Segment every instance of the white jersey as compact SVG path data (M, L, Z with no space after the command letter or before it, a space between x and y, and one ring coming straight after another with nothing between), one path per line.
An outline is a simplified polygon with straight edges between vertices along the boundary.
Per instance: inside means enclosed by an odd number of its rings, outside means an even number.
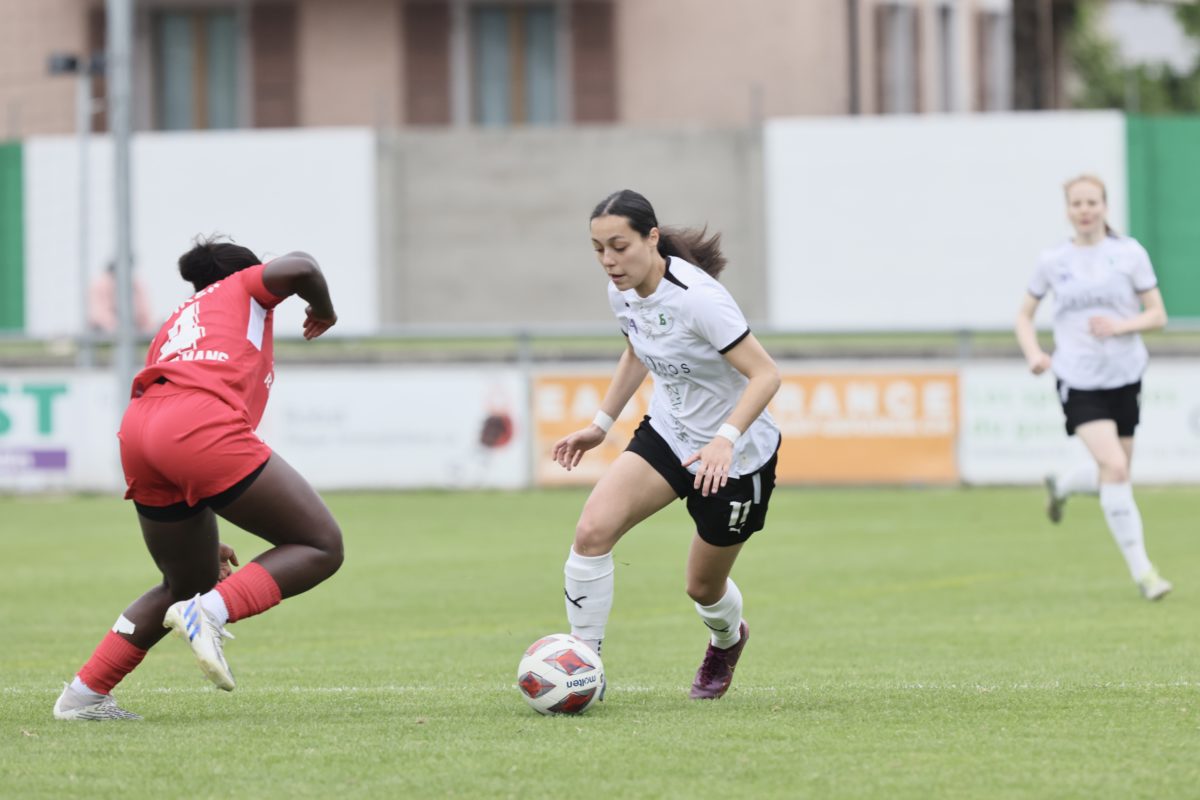
M1157 280L1147 253L1133 238L1109 236L1094 246L1079 246L1069 241L1043 252L1028 287L1029 293L1040 300L1051 289L1055 297L1053 325L1055 345L1052 361L1054 374L1069 387L1082 390L1111 389L1140 381L1148 361L1148 353L1139 334L1133 333L1101 339L1089 332L1089 317L1106 316L1125 319L1135 316L1143 310L1138 294L1157 287Z
M681 462L712 441L740 398L749 380L722 356L751 333L739 307L724 286L695 265L674 257L667 259L667 272L652 295L643 299L633 290L620 291L609 282L609 302L636 355L653 374L653 392L649 412L651 426L669 445ZM765 409L736 443L729 475L734 478L754 473L766 464L777 448L780 439L779 428ZM700 464L692 464L689 471L696 473Z

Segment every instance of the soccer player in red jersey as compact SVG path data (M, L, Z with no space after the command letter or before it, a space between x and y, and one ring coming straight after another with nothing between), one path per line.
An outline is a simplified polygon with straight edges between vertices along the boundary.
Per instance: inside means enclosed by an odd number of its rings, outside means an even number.
M307 302L304 338L317 338L338 321L323 274L312 256L296 251L263 264L251 250L233 243L202 239L178 260L180 274L197 292L175 309L150 345L145 366L134 379L130 401L118 434L128 498L134 501L144 541L164 579L125 610L54 705L54 717L69 720L139 719L116 704L110 692L172 628L188 641L205 675L220 688L232 691L235 681L222 652L226 624L266 611L284 598L306 591L332 575L343 562L342 533L332 515L308 482L255 435L273 380L273 307L294 293ZM218 540L218 516L274 545L235 573L236 554Z

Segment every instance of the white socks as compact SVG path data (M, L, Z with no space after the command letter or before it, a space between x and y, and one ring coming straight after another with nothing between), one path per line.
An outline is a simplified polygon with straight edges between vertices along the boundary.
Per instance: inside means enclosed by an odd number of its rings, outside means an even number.
M614 580L614 564L612 552L599 556L581 556L572 549L564 567L565 580L564 585L566 611L572 635L584 640L599 653L613 602Z
M1131 574L1135 581L1139 579L1152 569L1144 544L1143 527L1139 509L1134 501L1131 484L1125 483L1100 484L1099 490L1101 507L1111 532L1124 557Z
M220 593L213 589L199 597L202 608L206 611L223 626L228 622L229 614L225 603Z
M735 645L740 639L740 624L742 620L743 601L740 591L732 579L727 579L725 595L719 600L710 606L695 605L697 611L711 633L711 642L714 647L726 649Z
M1056 476L1056 494L1059 499L1065 499L1073 494L1096 494L1099 489L1099 472L1098 465L1093 461L1080 463Z
M94 700L98 702L106 696L93 690L76 675L70 684L70 688L77 693Z

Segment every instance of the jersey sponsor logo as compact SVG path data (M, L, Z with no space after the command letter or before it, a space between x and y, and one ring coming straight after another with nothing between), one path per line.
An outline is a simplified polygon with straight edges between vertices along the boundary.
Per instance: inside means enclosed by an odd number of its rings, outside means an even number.
M1059 294L1057 299L1059 311L1074 311L1092 309L1108 309L1121 312L1124 299L1119 294L1110 292L1085 292L1078 294Z
M229 360L229 355L222 350L187 350L179 352L177 355L178 360L183 361L209 361L224 362Z
M664 377L677 377L681 375L690 375L692 371L688 364L684 362L677 365L667 361L656 359L649 355L645 355L641 358L648 368L657 375Z

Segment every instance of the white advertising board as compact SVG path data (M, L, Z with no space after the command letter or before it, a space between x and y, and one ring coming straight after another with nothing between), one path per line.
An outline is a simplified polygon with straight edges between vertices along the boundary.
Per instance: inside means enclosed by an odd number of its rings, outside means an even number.
M318 489L521 488L530 484L527 382L516 369L410 369L395 367L299 367L281 366L259 434ZM124 491L116 433L125 399L109 372L15 370L0 376L0 492L70 491Z
M50 491L121 491L124 485L120 466L116 433L118 422L116 381L109 373L47 370L6 370L0 378L0 491L13 492Z
M1075 461L1089 458L1081 443L1065 434L1063 417L1052 376L1033 377L1020 363L966 365L961 372L962 421L959 445L959 470L962 481L971 484L1039 482L1047 472L1062 469ZM1200 481L1200 364L1194 360L1153 360L1143 382L1141 423L1136 432L1132 470L1135 483L1183 483Z
M132 139L132 244L135 274L145 287L154 319L161 319L193 291L178 275L176 262L197 235L227 234L265 260L295 249L311 253L323 267L339 314L339 322L330 335L360 335L378 330L378 224L374 134L364 129L274 131L142 132ZM74 335L82 329L82 293L86 289L79 263L79 146L74 137L33 137L25 143L26 334L39 337ZM97 277L116 253L112 145L108 136L95 136L89 150L89 281ZM280 336L300 336L304 302L285 302L276 313L276 330Z
M769 321L778 328L808 330L920 330L1009 328L1040 251L1069 236L1061 182L1082 172L1097 173L1107 182L1110 220L1116 229L1127 231L1125 121L1118 111L771 120L764 132Z
M519 371L507 368L442 369L291 367L279 368L267 413L260 428L261 437L319 488L336 489L407 488L521 488L529 485L529 442L527 386Z

